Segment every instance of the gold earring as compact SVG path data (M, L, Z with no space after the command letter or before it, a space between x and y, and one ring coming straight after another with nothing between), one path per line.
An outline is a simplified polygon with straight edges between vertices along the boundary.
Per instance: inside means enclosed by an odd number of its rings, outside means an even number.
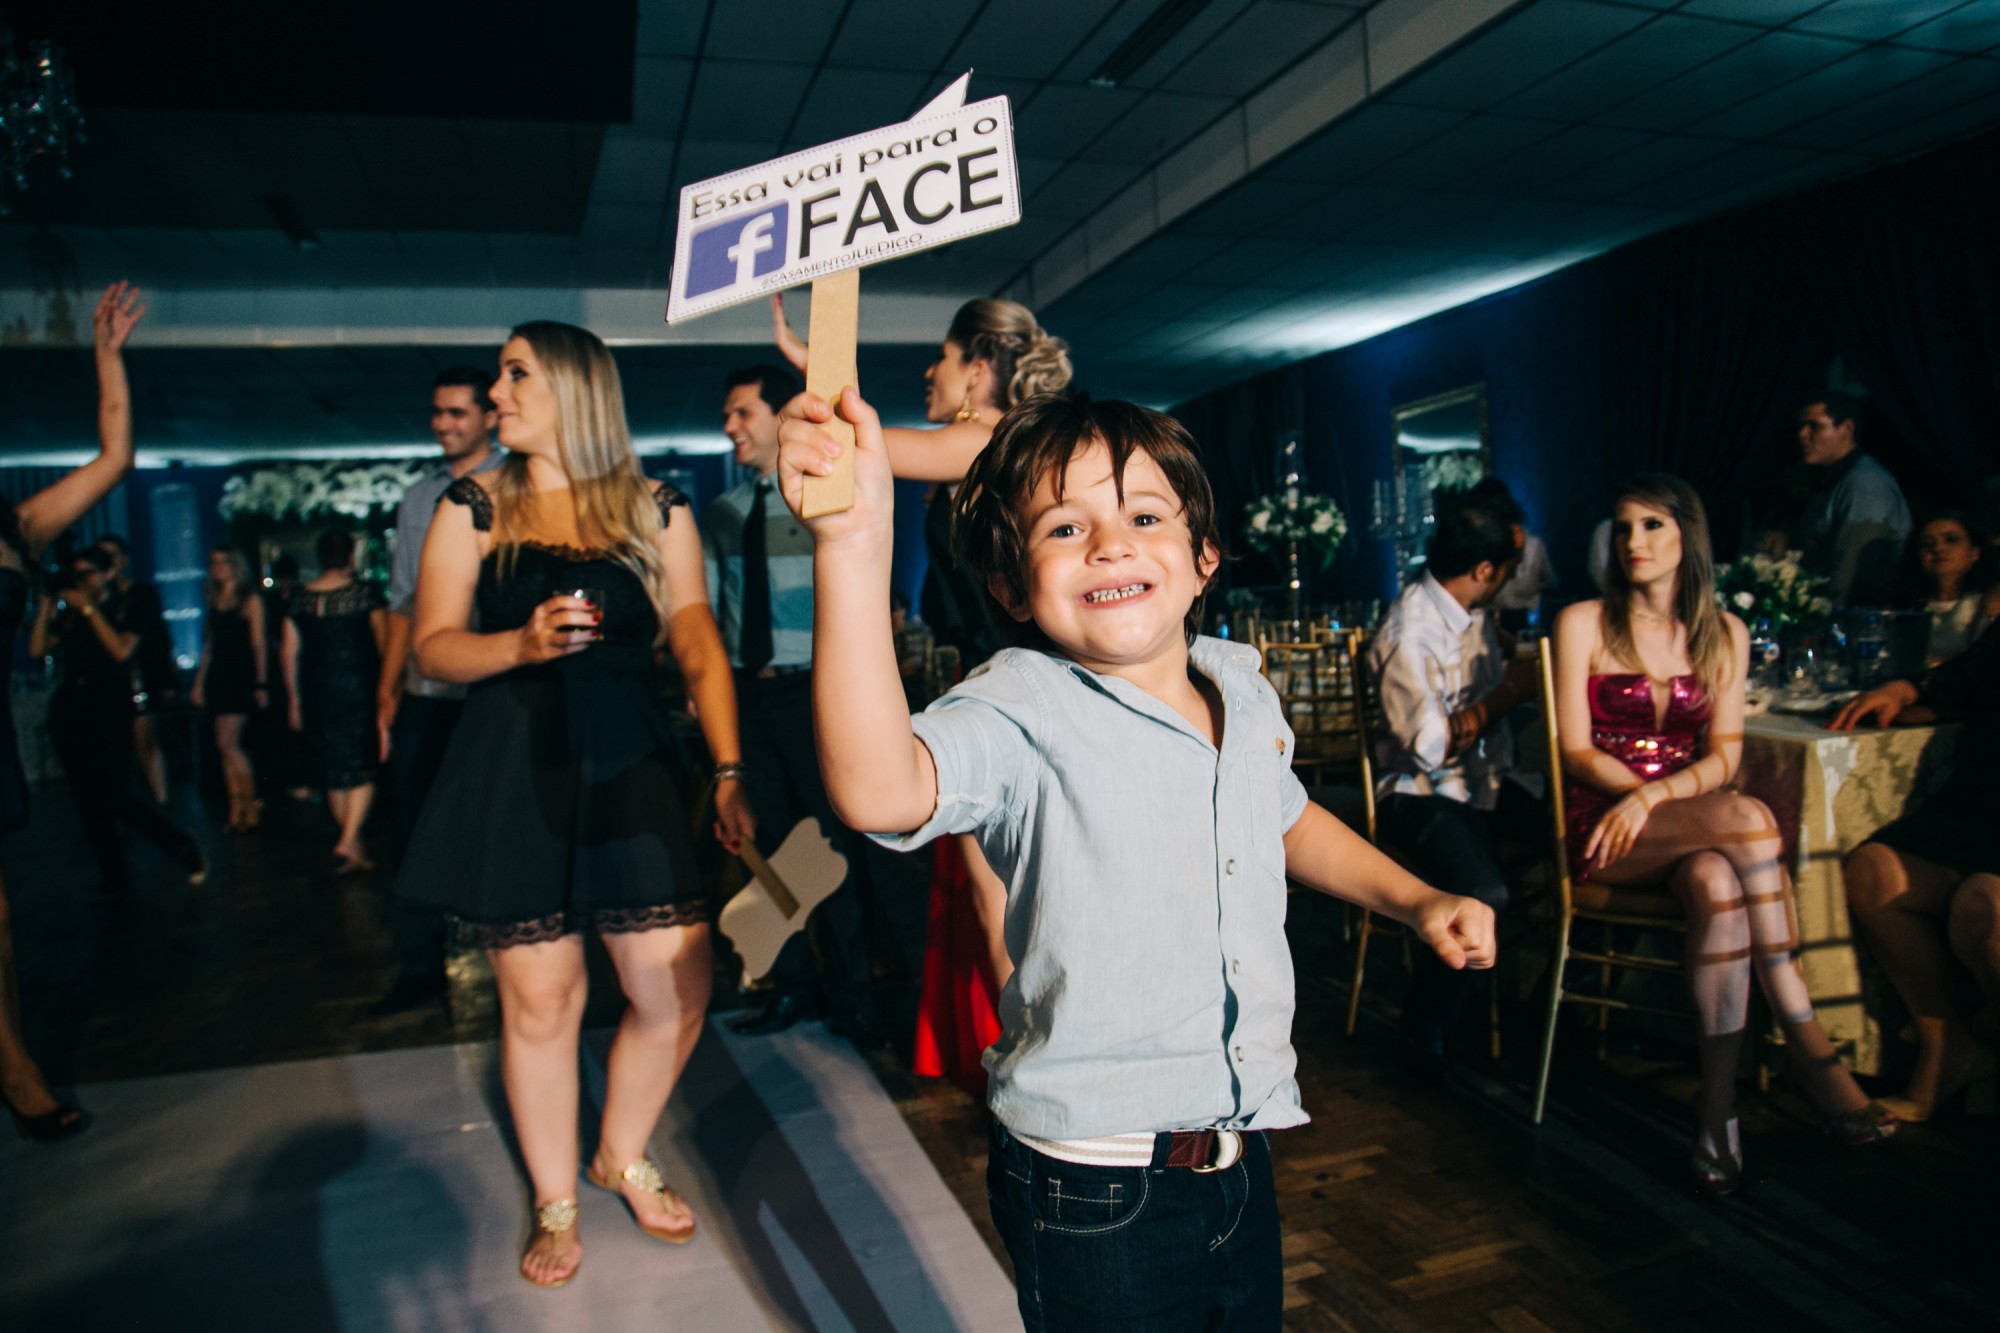
M955 420L961 422L975 422L979 420L979 415L973 404L971 392L968 388L963 403L954 415Z

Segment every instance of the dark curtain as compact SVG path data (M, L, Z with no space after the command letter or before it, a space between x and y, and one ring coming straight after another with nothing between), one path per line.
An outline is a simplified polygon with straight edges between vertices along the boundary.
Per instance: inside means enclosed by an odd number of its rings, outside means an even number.
M1884 460L1901 471L1917 463L1924 489L1963 495L2000 469L2000 134L1991 134L1757 211L1743 220L1770 263L1824 325L1854 378L1919 457Z
M1278 442L1283 432L1304 429L1304 363L1298 363L1216 391L1175 407L1173 413L1201 447L1203 460L1215 494L1218 525L1233 557L1257 559L1240 538L1240 517L1245 504L1278 488ZM1233 583L1230 563L1224 562L1222 585Z
M1810 311L1732 222L1688 227L1629 246L1600 261L1603 265L1602 331L1606 461L1613 476L1641 471L1666 471L1684 478L1703 496L1713 521L1719 522L1773 462L1775 452L1789 435L1801 388L1822 383L1831 351Z

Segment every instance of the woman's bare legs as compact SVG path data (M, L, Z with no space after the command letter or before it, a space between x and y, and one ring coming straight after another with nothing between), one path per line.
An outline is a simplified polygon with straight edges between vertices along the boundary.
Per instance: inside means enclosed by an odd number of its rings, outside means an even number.
M1004 921L1007 891L1004 883L986 860L975 838L968 834L955 835L966 866L975 915L982 930L996 998L1011 977L1012 963L1005 946Z
M334 848L334 855L346 861L367 864L362 834L375 792L371 782L352 787L328 793L329 804L341 828L341 835Z
M0 880L0 1090L13 1110L25 1119L45 1115L63 1109L46 1084L45 1078L26 1050L22 1029L18 985L11 931L11 916L4 883ZM63 1118L66 1124L78 1114L73 1111Z
M575 1197L578 1160L577 1131L579 1096L578 1043L587 989L582 936L569 935L553 941L488 950L500 998L502 1075L517 1140L530 1178L534 1208ZM557 1235L537 1228L521 1263L522 1274L540 1285L550 1285L575 1272L581 1258L580 1238L575 1227Z
M1748 927L1749 960L1764 995L1785 1034L1788 1054L1805 1095L1822 1114L1839 1115L1863 1110L1869 1101L1843 1065L1815 1015L1796 958L1799 940L1790 884L1782 863L1782 841L1774 818L1760 801L1730 791L1667 802L1653 812L1629 856L1608 867L1591 869L1591 877L1607 883L1642 884L1671 880L1674 869L1684 860L1709 851L1727 860L1739 887L1742 915Z
M255 798L255 780L251 762L242 747L241 740L247 717L239 714L218 714L214 719L214 735L225 785L231 800L231 813L229 827L233 830L249 827L252 815L251 804Z
M1966 877L1954 869L1898 852L1878 843L1865 843L1843 863L1844 886L1855 928L1887 973L1911 1013L1919 1048L1917 1065L1902 1096L1883 1100L1901 1119L1928 1120L1940 1099L1954 1092L1978 1069L1979 1047L1972 1022L1953 1008L1948 979L1951 957L1961 944L1976 958L1982 950L1977 916L1992 909L1992 889L1982 893L1973 881L1985 880L2000 888L2000 880L1990 875ZM1990 958L1981 982L1992 1005L1996 978L1990 955L1995 947L1989 929L1984 947ZM1973 888L1972 902L1960 907L1966 888Z
M712 983L713 964L707 924L605 934L602 938L617 970L628 1004L609 1053L606 1092L599 1144L592 1164L597 1177L613 1181L642 1225L678 1231L693 1222L692 1210L670 1189L663 1198L640 1185L622 1181L620 1172L645 1156L656 1125L702 1031Z

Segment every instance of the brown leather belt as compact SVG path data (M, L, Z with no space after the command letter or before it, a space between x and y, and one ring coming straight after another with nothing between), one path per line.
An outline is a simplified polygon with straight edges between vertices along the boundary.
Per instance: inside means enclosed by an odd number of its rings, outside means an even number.
M1185 1168L1204 1173L1219 1171L1235 1164L1244 1155L1244 1134L1260 1132L1209 1128L1192 1131L1174 1131L1168 1133L1169 1149L1164 1165L1173 1168Z

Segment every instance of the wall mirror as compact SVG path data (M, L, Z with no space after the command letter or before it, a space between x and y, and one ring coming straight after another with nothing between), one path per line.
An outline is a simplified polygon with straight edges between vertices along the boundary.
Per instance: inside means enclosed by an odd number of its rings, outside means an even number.
M1393 481L1377 489L1373 526L1378 536L1394 541L1400 587L1422 571L1425 547L1434 521L1433 495L1440 490L1468 488L1486 476L1489 462L1485 386L1482 382L1394 407L1392 411Z

